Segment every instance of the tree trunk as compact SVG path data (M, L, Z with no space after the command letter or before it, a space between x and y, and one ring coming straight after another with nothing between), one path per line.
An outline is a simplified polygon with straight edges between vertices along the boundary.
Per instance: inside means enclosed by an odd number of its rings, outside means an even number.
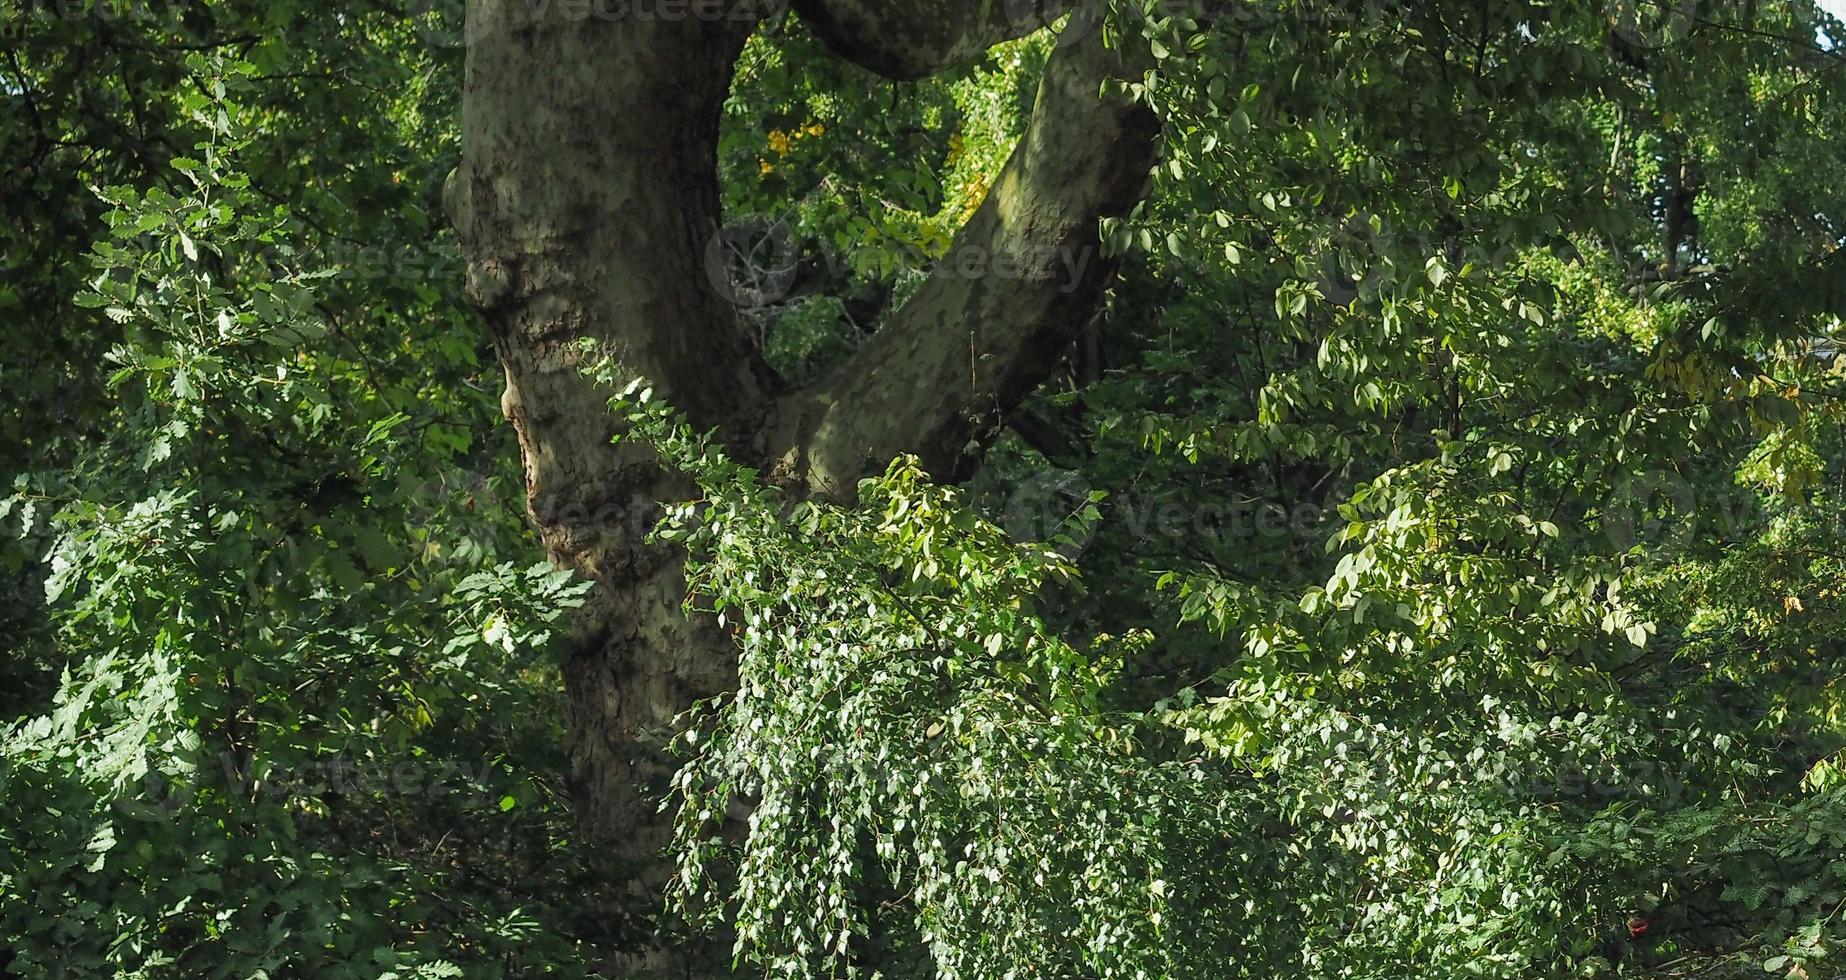
M1125 213L1144 195L1157 127L1146 108L1096 97L1102 78L1125 70L1095 35L1060 48L1048 68L1028 134L955 246L1007 257L1009 273L962 274L950 262L840 374L807 392L784 392L706 272L706 248L720 229L715 140L734 61L754 24L747 8L688 5L713 17L611 19L598 5L558 0L470 0L462 159L447 201L469 259L469 292L490 327L507 375L503 409L519 435L531 517L551 559L595 581L591 599L576 618L564 673L569 695L573 806L583 838L629 864L628 897L654 902L671 864L661 859L671 821L655 809L670 770L658 752L674 718L696 699L728 690L735 676L733 649L713 624L684 615L680 556L642 541L661 503L689 492L640 445L613 445L607 394L583 379L580 337L597 339L625 377L644 377L698 428L717 428L740 459L769 469L797 488L843 496L861 470L882 468L896 452L917 451L944 476L965 474L1000 428L994 423L1035 385L1090 315L1114 268L1097 253L1097 219ZM885 74L921 74L1039 25L991 17L991 0L819 0L801 5L840 53Z
M491 328L507 376L502 408L519 435L531 517L552 560L594 579L597 586L575 623L565 677L569 691L573 800L582 833L636 866L639 884L652 888L667 835L650 790L662 775L649 738L695 699L725 690L733 672L729 646L711 627L680 614L683 589L675 556L642 543L660 502L683 494L643 447L613 445L607 396L579 374L587 356L578 339L597 338L629 375L647 377L698 424L745 431L773 387L724 298L705 286L704 249L720 226L715 157L719 113L748 23L692 20L615 22L572 17L570 4L479 0L472 6L463 129L466 152L453 203L470 261L469 290Z

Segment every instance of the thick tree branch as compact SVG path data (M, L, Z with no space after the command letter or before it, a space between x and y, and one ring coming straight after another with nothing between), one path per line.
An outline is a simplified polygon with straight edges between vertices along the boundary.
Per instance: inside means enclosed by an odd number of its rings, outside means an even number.
M1079 469L1091 455L1087 446L1061 429L1057 422L1033 413L1020 406L1007 415L1006 424L1024 443L1055 466L1066 469Z
M715 148L732 66L752 24L694 19L587 20L575 4L471 0L464 96L462 164L445 196L469 259L469 291L490 329L507 378L502 405L520 440L530 515L550 558L597 584L566 638L573 806L584 835L637 869L625 886L643 907L658 907L657 885L672 868L657 857L670 832L656 808L675 763L659 749L679 712L733 684L732 645L709 619L683 615L684 586L677 553L645 541L661 501L683 499L689 489L643 445L610 442L618 424L605 405L611 392L583 377L580 338L595 338L623 377L643 377L701 428L754 429L776 386L722 292L710 286L708 250L720 227ZM631 963L609 975L636 975Z
M979 210L960 231L940 266L876 337L839 371L816 388L784 398L771 441L775 470L821 494L847 496L864 470L881 468L899 453L916 453L939 478L967 476L1011 409L1054 368L1057 356L1084 326L1114 275L1116 262L1101 255L1099 219L1127 214L1147 192L1159 125L1154 113L1118 94L1099 95L1105 79L1138 76L1139 71L1094 33L1057 50L1047 66L1028 129Z
M793 6L803 20L835 53L885 77L902 80L921 78L973 58L994 45L1029 34L1057 19L1073 4L1068 0L794 0Z

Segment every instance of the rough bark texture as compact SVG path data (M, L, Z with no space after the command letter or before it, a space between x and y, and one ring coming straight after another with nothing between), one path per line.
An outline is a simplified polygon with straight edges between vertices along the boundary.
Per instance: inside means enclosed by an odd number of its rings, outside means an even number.
M813 391L793 392L781 405L782 430L774 437L778 471L790 471L812 491L836 497L848 492L864 471L881 467L899 453L915 453L938 478L961 479L970 475L986 445L1001 431L1004 415L1048 374L1059 354L1086 324L1117 265L1101 254L1099 219L1124 215L1144 196L1154 159L1158 122L1146 107L1098 94L1103 81L1132 70L1094 33L1055 52L1044 72L1029 127L981 206L958 233L946 257L923 286L855 358Z
M664 878L668 821L654 811L667 769L656 753L658 737L694 699L725 690L735 677L731 646L713 625L680 612L684 593L678 556L642 542L660 502L687 492L642 446L612 445L607 395L583 379L579 337L599 339L627 376L644 376L698 427L718 427L735 453L815 492L844 496L864 470L881 468L898 452L916 452L945 477L967 474L1002 416L1048 372L1058 351L1083 326L1115 270L1097 251L1097 219L1126 212L1144 193L1157 127L1146 109L1096 97L1103 78L1125 70L1095 35L1064 47L1052 59L1028 133L944 265L881 335L835 376L812 391L783 393L705 272L706 248L720 227L715 152L720 109L751 18L613 19L583 16L578 4L471 0L461 165L448 199L469 259L469 291L490 325L506 374L505 413L519 434L532 519L552 560L592 577L597 588L576 621L565 677L569 691L573 802L585 838L632 862L631 892L650 897ZM890 73L926 72L1019 32L980 14L991 0L915 4L855 1L802 5L832 45Z
M644 865L666 840L644 790L660 773L648 764L645 737L697 698L724 689L730 670L722 640L678 612L683 594L673 555L642 545L657 502L680 493L643 447L614 446L606 393L582 378L581 337L600 339L628 374L653 378L663 395L702 426L737 425L736 415L759 411L771 382L722 297L704 285L703 249L720 222L714 162L719 113L747 24L696 21L617 22L570 17L564 4L537 5L520 0L481 0L472 6L465 94L464 159L453 200L470 264L470 291L490 325L507 376L502 408L520 436L531 515L550 557L599 583L578 621L568 671L575 804L584 831Z

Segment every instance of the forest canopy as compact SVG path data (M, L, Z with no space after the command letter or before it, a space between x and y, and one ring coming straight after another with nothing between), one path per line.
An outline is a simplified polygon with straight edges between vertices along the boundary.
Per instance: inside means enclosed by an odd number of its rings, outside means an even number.
M150 978L720 977L1055 978L1833 977L1846 969L1846 21L1811 0L498 0L321 4L289 0L6 2L0 20L0 700L0 976Z

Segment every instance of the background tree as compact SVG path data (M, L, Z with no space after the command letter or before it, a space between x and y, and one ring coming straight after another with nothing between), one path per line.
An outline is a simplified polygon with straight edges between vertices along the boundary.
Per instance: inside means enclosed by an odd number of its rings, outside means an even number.
M216 3L115 17L34 7L6 20L8 260L8 390L26 393L6 425L10 653L0 925L28 975L617 975L673 946L682 971L941 976L1825 975L1839 934L1838 431L1840 26L1808 6L1464 1L1088 9L849 4L662 10L512 2L456 11ZM727 952L658 919L663 890Z

